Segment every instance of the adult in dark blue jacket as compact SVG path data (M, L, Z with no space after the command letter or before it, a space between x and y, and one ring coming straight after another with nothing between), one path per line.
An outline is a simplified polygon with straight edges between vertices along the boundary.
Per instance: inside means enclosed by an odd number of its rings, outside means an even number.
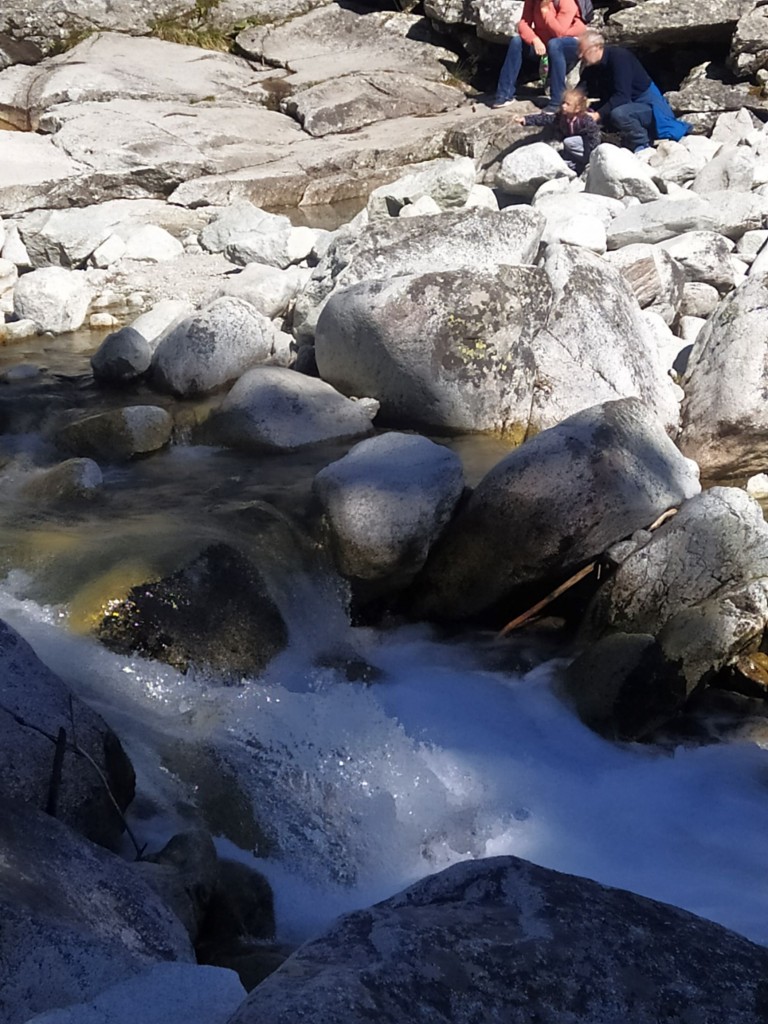
M682 120L676 119L669 105L635 55L625 48L606 45L601 33L589 29L579 38L579 55L582 61L582 75L577 87L599 103L590 111L595 120L620 134L623 144L636 153L648 148L652 139L680 139L691 130L691 126Z

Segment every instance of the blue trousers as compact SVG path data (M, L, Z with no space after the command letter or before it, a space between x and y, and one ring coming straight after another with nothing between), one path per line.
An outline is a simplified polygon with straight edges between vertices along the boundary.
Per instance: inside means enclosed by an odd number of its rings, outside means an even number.
M547 53L549 61L550 91L550 105L554 107L560 104L565 84L565 78L569 70L575 65L578 58L578 38L567 36L552 39L547 45ZM504 102L515 97L516 85L524 56L535 59L536 55L532 45L525 43L519 35L514 35L510 41L504 63L501 70L496 93L496 102Z
M649 130L653 130L654 126L653 109L649 103L639 102L631 102L615 108L611 111L608 119L609 127L613 128L620 134L622 144L634 152L644 149L650 145L650 135Z

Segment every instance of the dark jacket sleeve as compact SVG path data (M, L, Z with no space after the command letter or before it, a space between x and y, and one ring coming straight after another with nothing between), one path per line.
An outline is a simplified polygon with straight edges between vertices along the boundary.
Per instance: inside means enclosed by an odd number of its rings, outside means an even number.
M523 122L525 126L535 126L544 127L552 125L556 119L556 114L539 113L526 115Z

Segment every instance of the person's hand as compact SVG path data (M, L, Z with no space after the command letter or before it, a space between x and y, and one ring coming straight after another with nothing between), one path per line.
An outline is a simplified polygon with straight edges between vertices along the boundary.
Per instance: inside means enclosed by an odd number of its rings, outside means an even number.
M534 40L532 45L537 56L542 57L546 52L546 46L537 36Z
M540 8L542 11L546 11L549 7L551 2L551 0L540 0Z
M513 118L514 122L518 124L519 125L524 125L526 119L522 116L517 116Z
M600 115L598 111L590 110L586 113L596 122L600 122Z

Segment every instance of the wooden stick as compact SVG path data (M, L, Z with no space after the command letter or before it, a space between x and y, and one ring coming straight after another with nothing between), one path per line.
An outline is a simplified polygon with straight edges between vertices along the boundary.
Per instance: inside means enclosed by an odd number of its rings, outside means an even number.
M555 599L584 578L595 569L597 563L593 562L584 567L525 612L513 619L496 635L495 639L500 639L530 619Z
M496 640L500 639L526 622L559 596L580 581L596 568L600 568L599 562L595 561L579 571L528 610L509 622L496 636ZM648 527L648 531L654 531L670 518L677 514L678 509L674 507L665 511Z

